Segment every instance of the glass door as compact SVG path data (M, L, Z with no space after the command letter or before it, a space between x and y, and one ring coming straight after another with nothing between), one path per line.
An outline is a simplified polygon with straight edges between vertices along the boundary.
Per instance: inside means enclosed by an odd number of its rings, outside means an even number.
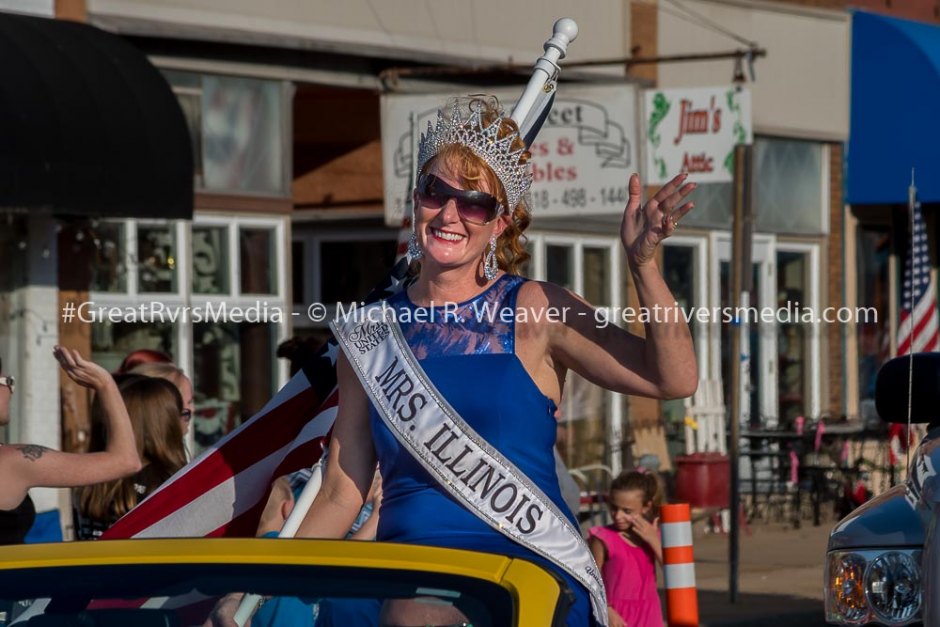
M760 314L773 310L776 304L774 294L776 286L774 256L775 245L773 236L755 235L752 242L751 282L747 309L735 310L731 293L731 248L730 235L720 234L713 239L714 251L712 273L712 303L721 317L712 324L719 330L712 335L713 349L712 372L720 374L725 405L731 408L731 368L745 361L749 366L749 376L745 381L742 400L742 426L755 428L772 426L777 423L778 408L776 382L776 362L777 324L774 317ZM740 356L731 355L731 334L742 327L745 327L747 340Z
M622 419L622 398L589 382L574 372L568 371L561 403L556 416L559 421L558 446L560 453L568 468L602 468L615 475L620 471L625 450L629 443L624 438ZM594 306L606 308L621 305L619 239L545 234L532 236L529 240L533 256L528 269L531 277L548 281L569 289L583 296ZM597 485L603 484L611 478L605 473Z

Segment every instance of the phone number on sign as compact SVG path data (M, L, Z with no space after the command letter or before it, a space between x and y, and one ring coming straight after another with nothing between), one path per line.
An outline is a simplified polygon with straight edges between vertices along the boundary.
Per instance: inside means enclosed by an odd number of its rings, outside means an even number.
M628 197L628 187L624 186L603 187L599 189L590 189L586 187L571 187L560 190L536 189L531 194L531 202L533 210L558 209L583 209L616 207L621 208L626 204Z

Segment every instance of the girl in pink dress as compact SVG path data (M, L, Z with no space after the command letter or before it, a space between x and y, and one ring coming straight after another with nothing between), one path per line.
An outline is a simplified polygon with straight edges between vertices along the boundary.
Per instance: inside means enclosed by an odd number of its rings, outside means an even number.
M591 528L589 535L589 545L602 574L607 596L610 627L663 627L663 621L660 601L658 595L654 560L662 565L662 552L657 513L662 499L658 480L653 474L641 471L630 471L620 474L611 484L608 500L613 524Z

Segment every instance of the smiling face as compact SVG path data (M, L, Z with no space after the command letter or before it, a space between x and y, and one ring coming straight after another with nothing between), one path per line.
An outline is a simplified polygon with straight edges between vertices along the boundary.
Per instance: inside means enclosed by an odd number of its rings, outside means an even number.
M461 217L455 199L450 199L440 208L422 201L420 194L415 193L415 228L419 243L424 252L424 266L436 266L441 269L450 269L463 267L476 269L480 264L490 239L494 234L498 237L506 226L506 218L503 214L486 224L476 224ZM439 158L432 163L426 173L435 176L448 186L460 190L471 189L456 172L457 168L452 164L453 160ZM486 177L481 177L471 188L479 191L496 195Z
M631 518L637 516L648 516L652 509L652 502L643 503L643 490L636 489L634 490L618 490L612 491L609 497L609 507L614 527L619 531L624 532L631 530L633 526Z

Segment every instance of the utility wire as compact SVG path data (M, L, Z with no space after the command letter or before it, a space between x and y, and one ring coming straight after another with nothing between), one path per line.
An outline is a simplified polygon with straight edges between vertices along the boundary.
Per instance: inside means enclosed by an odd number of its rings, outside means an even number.
M395 43L395 37L386 27L378 12L373 4L372 0L366 0L369 8L376 22L379 26L388 39L389 43Z
M756 47L757 43L747 39L727 29L701 14L689 8L681 3L677 0L666 0L670 3L697 20L697 24L711 29L732 39L750 47Z
M445 45L444 39L439 29L436 21L434 16L433 9L431 5L431 0L426 0L426 10L434 31L436 37L440 43L442 49Z

